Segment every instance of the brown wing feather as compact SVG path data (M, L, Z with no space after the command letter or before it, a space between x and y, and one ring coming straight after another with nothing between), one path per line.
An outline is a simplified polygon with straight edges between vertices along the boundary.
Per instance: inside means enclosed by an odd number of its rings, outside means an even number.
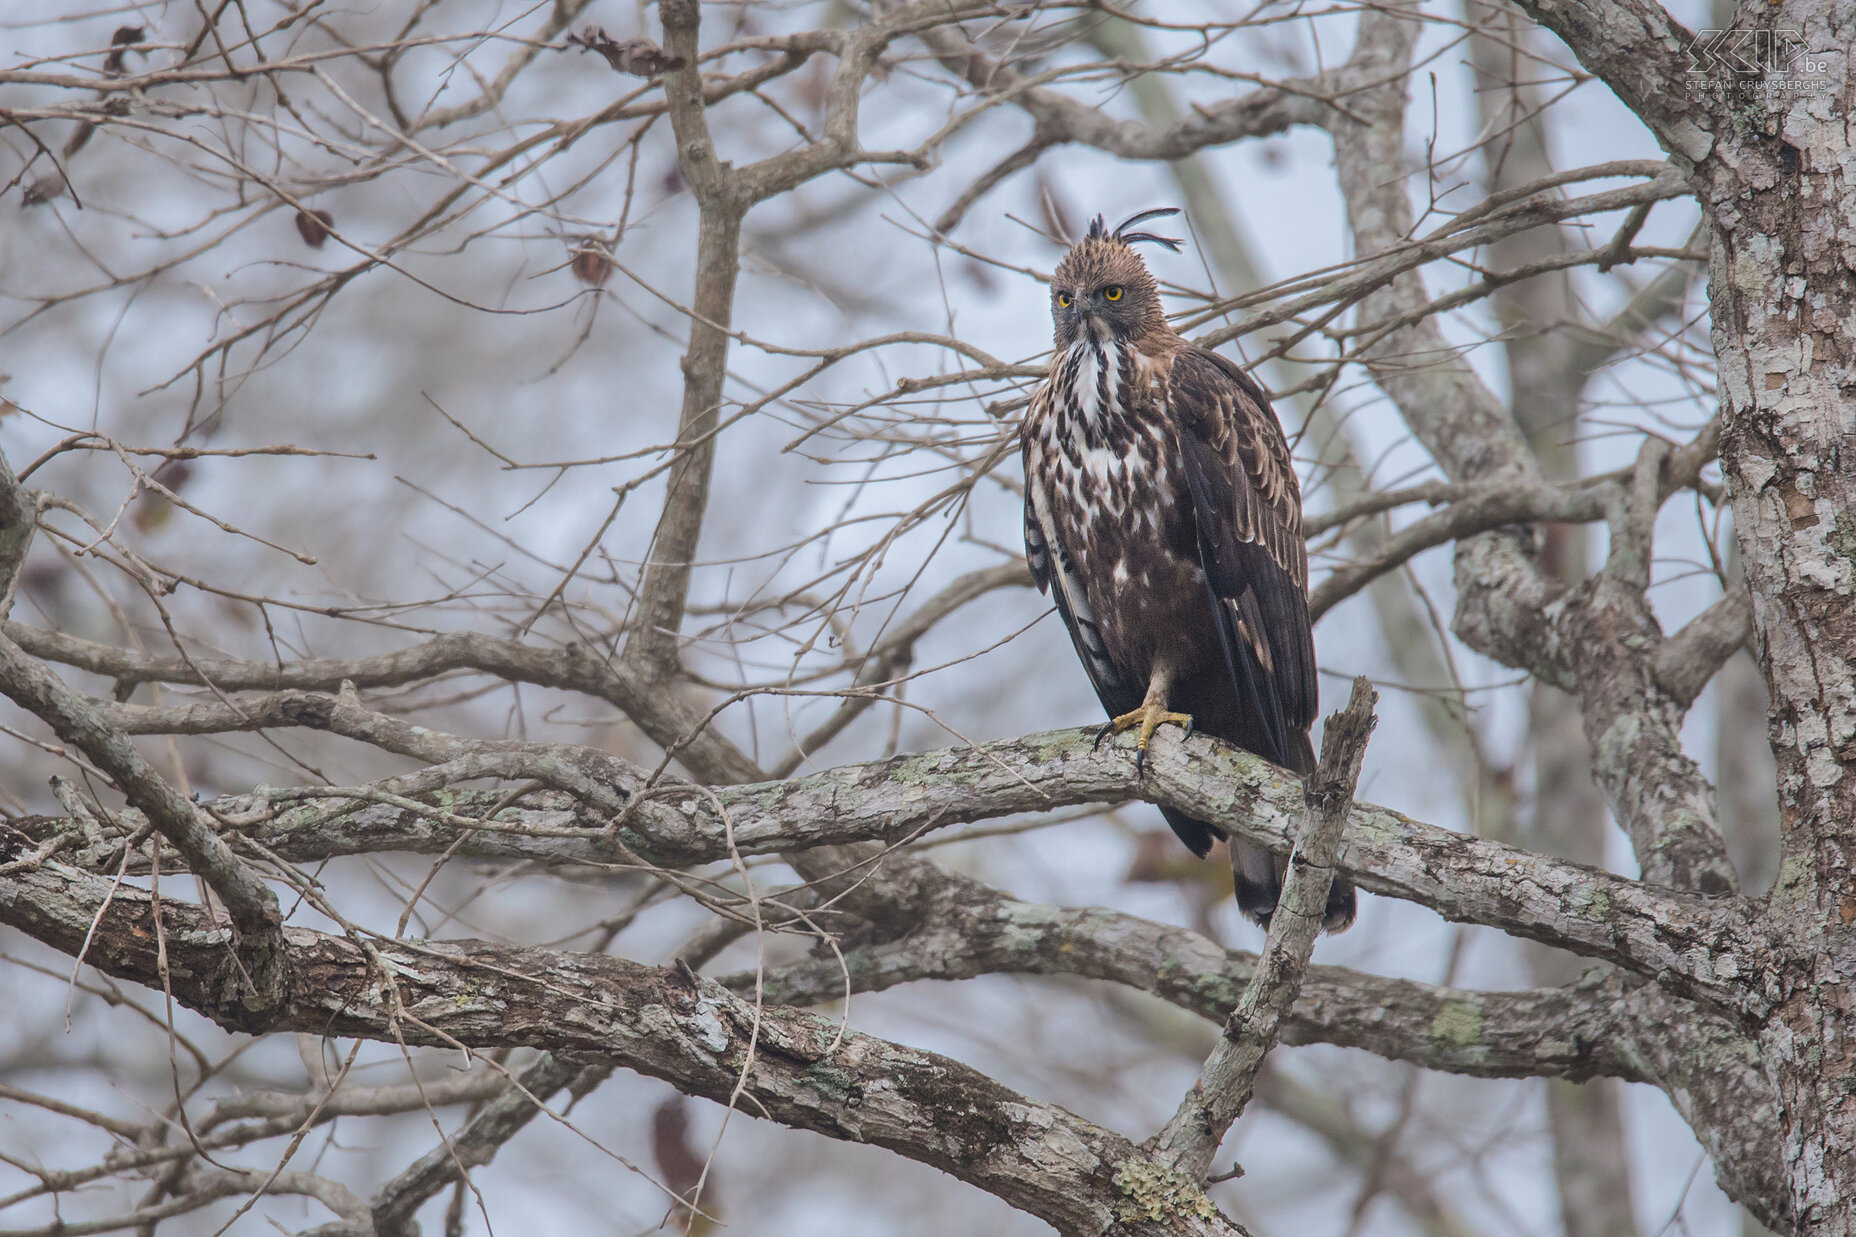
M1231 669L1242 697L1251 697L1267 713L1278 762L1295 769L1307 760L1306 732L1318 710L1315 665L1306 591L1307 565L1299 488L1285 437L1261 389L1236 365L1204 348L1188 347L1173 358L1166 401L1179 429L1181 453L1191 483L1203 565L1229 639L1247 647L1255 661L1254 672L1242 663L1251 659L1233 656Z
M1226 464L1240 500L1232 514L1234 533L1242 540L1263 544L1277 567L1305 592L1307 583L1307 557L1303 539L1300 491L1286 439L1263 391L1248 374L1222 355L1191 346L1176 359L1172 372L1174 412Z
M1238 724L1243 733L1225 736L1303 775L1313 771L1316 761L1308 733L1317 709L1316 671L1306 591L1307 569L1299 489L1286 441L1261 389L1234 364L1205 350L1188 346L1174 357L1167 400L1178 428L1180 455L1190 486L1201 556L1233 687L1247 715ZM1267 927L1282 890L1285 860L1250 844L1234 840L1231 851L1237 900L1244 913ZM1354 919L1357 898L1352 885L1337 878L1331 887L1323 922L1328 931L1344 930Z

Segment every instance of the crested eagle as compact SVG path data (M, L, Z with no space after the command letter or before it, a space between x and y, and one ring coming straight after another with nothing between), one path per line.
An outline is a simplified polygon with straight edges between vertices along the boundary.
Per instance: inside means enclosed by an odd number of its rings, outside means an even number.
M1318 706L1299 485L1283 432L1260 386L1233 362L1180 336L1164 317L1155 280L1131 245L1147 241L1177 251L1179 241L1129 229L1175 209L1139 213L1111 233L1100 216L1060 261L1050 285L1056 344L1048 376L1031 399L1023 429L1026 552L1036 584L1051 594L1089 678L1111 719L1102 735L1138 728L1137 771L1156 726L1169 722L1202 730L1304 776L1316 765L1309 730ZM1266 927L1279 898L1285 862L1258 848L1235 840L1230 848L1239 907ZM1223 831L1165 806L1161 813L1181 840L1202 858ZM1356 911L1353 886L1335 880L1324 917L1330 932L1348 927Z

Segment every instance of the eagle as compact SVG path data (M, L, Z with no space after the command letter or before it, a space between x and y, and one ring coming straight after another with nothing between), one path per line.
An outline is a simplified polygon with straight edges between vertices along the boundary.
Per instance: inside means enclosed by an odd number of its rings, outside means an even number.
M1232 361L1185 339L1166 321L1155 280L1133 246L1147 241L1177 251L1180 241L1133 229L1176 208L1138 213L1111 233L1100 215L1060 261L1050 285L1055 347L1048 374L1030 401L1023 428L1026 555L1037 587L1051 595L1096 693L1111 718L1097 739L1138 727L1137 776L1155 728L1168 722L1210 733L1303 776L1316 766L1309 730L1318 706L1299 485L1283 431L1258 383ZM1230 848L1238 906L1266 928L1280 896L1285 860L1235 840ZM1186 846L1203 858L1223 830L1164 806L1163 817ZM1324 912L1327 931L1341 931L1354 920L1354 887L1336 879Z

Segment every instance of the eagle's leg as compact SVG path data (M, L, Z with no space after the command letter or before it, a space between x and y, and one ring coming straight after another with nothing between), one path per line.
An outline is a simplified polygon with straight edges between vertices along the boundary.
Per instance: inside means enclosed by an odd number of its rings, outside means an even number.
M1146 697L1139 708L1112 719L1099 730L1096 740L1098 747L1105 738L1129 729L1139 728L1135 764L1137 777L1144 771L1145 755L1152 735L1161 724L1172 723L1182 726L1187 737L1193 732L1194 720L1192 715L1167 711L1166 698L1172 675L1164 669L1155 668Z

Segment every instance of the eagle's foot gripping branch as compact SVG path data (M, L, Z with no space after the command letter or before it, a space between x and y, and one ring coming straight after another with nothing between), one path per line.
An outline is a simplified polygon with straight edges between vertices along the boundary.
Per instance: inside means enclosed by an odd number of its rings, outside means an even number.
M1146 752L1152 735L1161 724L1171 723L1183 726L1185 738L1193 734L1194 720L1192 715L1167 711L1163 703L1149 701L1137 709L1112 719L1101 728L1094 742L1098 748L1107 737L1139 726L1135 763L1137 776L1143 772Z

